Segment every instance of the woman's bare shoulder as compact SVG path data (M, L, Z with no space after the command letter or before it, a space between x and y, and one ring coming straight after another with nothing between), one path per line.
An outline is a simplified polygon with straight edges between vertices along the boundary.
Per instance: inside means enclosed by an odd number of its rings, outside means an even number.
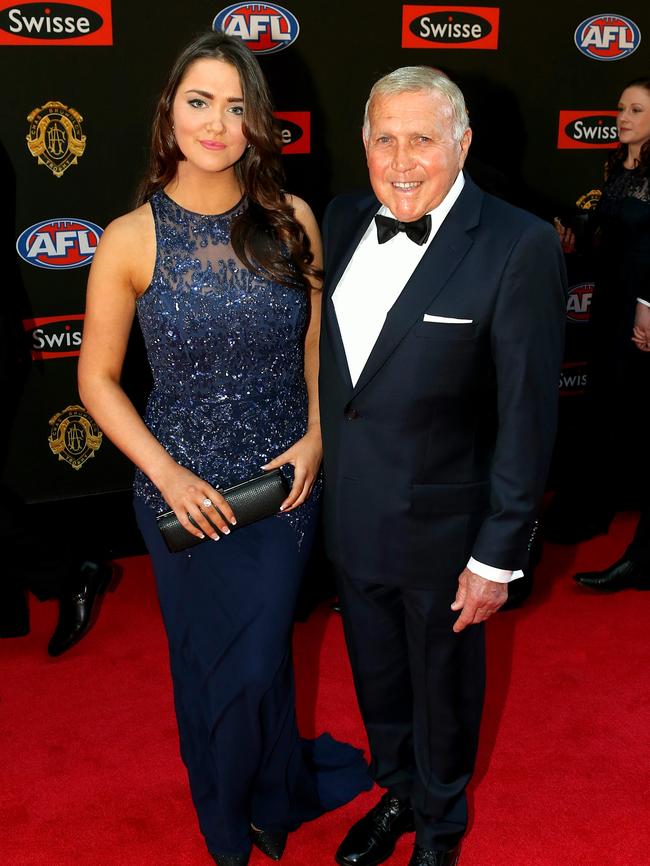
M154 228L152 212L149 203L145 204L113 220L106 228L102 237L102 241L106 247L109 241L112 247L125 247L145 243L154 237Z
M94 277L115 277L121 275L125 284L130 285L136 294L141 294L147 288L151 281L156 252L155 231L152 211L149 204L145 204L113 220L105 229L94 257L92 272Z

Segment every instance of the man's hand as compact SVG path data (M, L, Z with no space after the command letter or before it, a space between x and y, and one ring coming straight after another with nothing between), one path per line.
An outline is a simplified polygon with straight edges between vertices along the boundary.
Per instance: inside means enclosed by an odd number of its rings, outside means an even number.
M454 624L453 631L459 634L467 625L475 624L486 620L504 604L508 596L507 584L493 581L483 578L466 568L459 577L459 584L455 599L450 608L455 611L462 610L461 614Z

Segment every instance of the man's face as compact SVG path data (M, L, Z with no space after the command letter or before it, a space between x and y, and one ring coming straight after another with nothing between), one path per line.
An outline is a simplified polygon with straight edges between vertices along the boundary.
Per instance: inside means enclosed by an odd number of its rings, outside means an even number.
M438 91L416 91L376 97L371 102L369 114L370 128L364 140L371 185L379 201L389 209L395 218L404 222L414 221L440 204L452 185L464 163L471 140L471 131L467 129L460 142L453 141L452 132L452 110L447 98Z

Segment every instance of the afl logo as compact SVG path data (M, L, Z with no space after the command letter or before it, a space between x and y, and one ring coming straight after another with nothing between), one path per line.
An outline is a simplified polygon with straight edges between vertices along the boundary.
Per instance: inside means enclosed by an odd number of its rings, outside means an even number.
M567 318L570 322L583 324L589 321L591 303L594 285L591 281L574 285L570 288L567 303Z
M263 54L275 53L288 47L297 39L299 32L299 24L297 18L286 9L278 5L267 3L244 3L232 4L219 12L213 22L213 29L243 40L249 49L256 53Z
M34 266L49 269L68 269L80 267L90 263L92 259L103 230L93 223L73 218L62 218L37 223L24 230L18 238L16 245L18 253L23 260Z
M628 56L638 48L641 40L641 34L639 28L632 20L618 14L599 14L586 19L579 24L574 35L575 44L582 53L589 58L604 61L614 61Z

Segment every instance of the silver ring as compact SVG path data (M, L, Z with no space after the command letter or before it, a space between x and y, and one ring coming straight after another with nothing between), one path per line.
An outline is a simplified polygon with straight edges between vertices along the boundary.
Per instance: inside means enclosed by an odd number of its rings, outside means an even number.
M205 498L202 503L203 506L207 508L211 507L213 504L210 498Z

